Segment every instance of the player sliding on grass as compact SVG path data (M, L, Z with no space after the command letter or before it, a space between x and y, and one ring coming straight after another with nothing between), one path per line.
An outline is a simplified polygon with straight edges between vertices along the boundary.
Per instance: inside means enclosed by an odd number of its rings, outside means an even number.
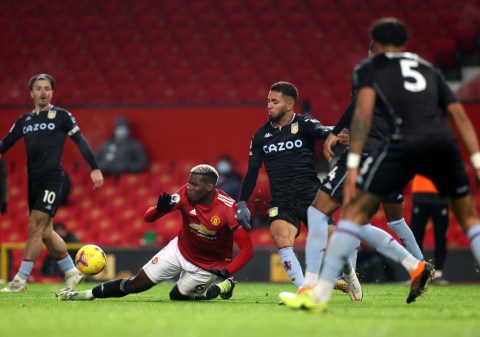
M232 275L244 266L253 256L252 242L248 233L238 223L236 219L237 204L227 194L215 188L218 178L217 170L208 165L198 165L191 169L188 181L177 193L172 196L166 193L160 195L156 207L150 207L144 217L145 221L153 222L168 213L178 210L182 213L183 225L178 236L152 258L134 277L105 282L91 290L76 292L62 292L56 296L61 300L92 300L97 298L123 297L131 293L138 293L148 290L160 282L180 275L179 279L170 292L170 300L211 300L219 295L223 299L229 299L232 295L235 284ZM232 261L233 239L241 249ZM224 279L220 284L213 284L217 277Z

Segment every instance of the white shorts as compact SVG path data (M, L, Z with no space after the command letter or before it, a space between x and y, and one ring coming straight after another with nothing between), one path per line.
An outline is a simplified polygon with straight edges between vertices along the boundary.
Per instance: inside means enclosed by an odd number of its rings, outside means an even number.
M179 290L182 295L204 296L209 286L216 280L216 276L207 271L196 266L184 258L178 248L178 239L176 236L169 244L160 251L148 262L143 267L143 269L151 281L156 284L165 280L170 279L180 274L177 284Z

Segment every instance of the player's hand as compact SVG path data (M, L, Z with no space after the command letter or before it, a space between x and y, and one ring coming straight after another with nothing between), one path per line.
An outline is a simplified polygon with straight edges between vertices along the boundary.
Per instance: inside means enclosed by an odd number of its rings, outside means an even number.
M237 206L237 220L242 227L248 232L252 230L252 228L250 224L251 216L250 212L245 201L240 201Z
M165 192L164 193L160 195L158 199L156 208L157 212L168 212L174 207L175 203L173 202L172 201L172 196L169 194Z
M345 206L349 204L356 196L356 182L358 174L358 168L356 169L348 169L347 175L343 186L343 205Z
M334 155L334 153L332 149L336 144L338 140L338 137L332 133L330 133L324 143L323 148L323 153L325 157L328 161L331 161L333 159Z
M104 183L104 179L100 169L96 169L91 171L90 176L94 186L93 187L94 190L100 188Z
M213 274L214 274L219 277L223 279L226 279L231 277L232 276L228 270L226 269L221 269L209 268L208 271Z
M338 142L343 145L349 145L350 143L350 141L349 130L345 128L341 131L342 132L338 134L337 139L338 137Z

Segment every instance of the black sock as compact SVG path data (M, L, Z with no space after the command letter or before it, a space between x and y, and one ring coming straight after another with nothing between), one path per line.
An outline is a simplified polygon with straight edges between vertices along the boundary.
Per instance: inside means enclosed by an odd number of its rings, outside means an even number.
M180 293L180 292L177 285L175 285L172 289L169 294L170 299L173 300L183 301L186 300L195 300L199 301L204 300L210 300L217 297L220 293L220 289L217 285L213 285L208 288L205 296L184 295Z
M125 278L124 279L120 279L112 281L108 281L101 284L92 289L92 293L95 298L100 298L123 297L129 294L124 289L124 284L129 279Z

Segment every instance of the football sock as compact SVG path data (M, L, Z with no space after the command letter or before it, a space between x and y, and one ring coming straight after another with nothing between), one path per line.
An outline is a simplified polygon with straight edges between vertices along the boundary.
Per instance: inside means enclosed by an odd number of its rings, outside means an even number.
M333 235L330 240L329 246L325 255L319 282L318 283L314 290L313 300L318 303L324 302L328 301L332 293L335 280L345 263L345 257L349 256L357 246L358 242L358 235L361 227L347 220L341 220L338 224L336 232Z
M375 248L380 253L396 262L402 262L406 258L411 255L408 251L397 242L391 235L377 227L370 225L364 225L361 229L360 234L360 238Z
M328 239L328 216L312 206L309 206L307 213L309 227L306 240L305 253L306 268L305 279L303 285L306 287L314 286L317 282L326 248Z
M303 275L301 266L298 260L293 251L293 247L285 247L278 250L279 255L282 266L287 273L292 282L294 283L297 288L301 287L303 283Z
M21 278L22 280L26 280L30 274L32 270L34 265L34 261L24 260L21 263L20 269L19 270L17 274L17 276Z
M393 221L387 223L390 229L396 233L396 234L403 243L406 249L418 260L423 261L424 257L418 244L416 241L414 236L410 228L405 221L403 217L402 219Z
M470 241L471 245L471 249L476 260L477 264L479 264L480 266L480 224L477 224L469 229L467 232L467 235Z
M101 284L92 289L92 293L95 298L104 298L119 297L123 297L129 294L124 288L125 283L130 279L124 277L123 279L119 279L112 281L108 281Z
M57 263L60 268L64 273L70 270L75 269L76 269L74 265L73 261L70 255L67 255L66 257L59 260L57 260Z
M181 301L192 300L210 300L217 297L221 292L220 286L215 284L210 286L209 287L206 292L206 296L185 295L180 292L176 283L173 288L171 290L169 294L170 301L171 300Z

